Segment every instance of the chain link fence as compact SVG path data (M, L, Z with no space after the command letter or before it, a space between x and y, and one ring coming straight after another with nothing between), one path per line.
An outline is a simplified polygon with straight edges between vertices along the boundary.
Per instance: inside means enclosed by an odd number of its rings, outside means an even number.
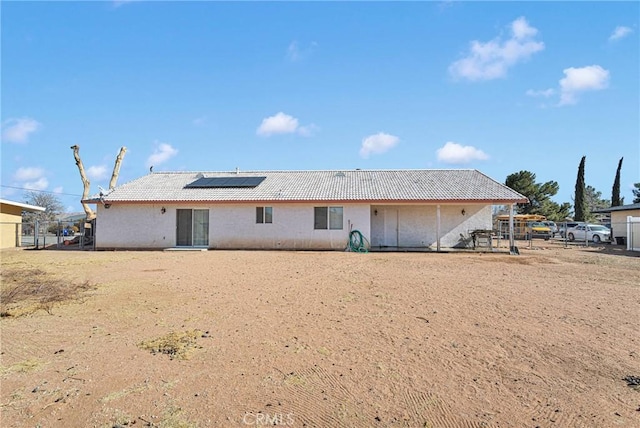
M14 241L16 247L20 247L36 249L58 249L62 248L93 249L93 223L56 221L37 221L32 223L0 223L4 242L9 242Z
M571 233L573 228L582 223L574 222L560 222L556 223L559 231L554 233L550 240L562 242L565 246L576 245L588 246L601 245L612 245L623 246L635 251L640 251L640 217L636 217L624 222L616 222L603 225L609 229L610 234L608 235L593 231L584 232L584 231ZM534 240L547 240L549 239L538 235L529 227L515 225L514 230L514 239L527 242L527 246L531 246ZM509 222L500 220L495 223L494 236L497 241L497 247L508 245L510 236L509 231Z

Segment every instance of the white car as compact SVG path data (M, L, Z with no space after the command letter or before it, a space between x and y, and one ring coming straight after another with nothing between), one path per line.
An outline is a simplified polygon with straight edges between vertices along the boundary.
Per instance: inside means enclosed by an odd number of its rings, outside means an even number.
M585 241L585 232L587 236L586 240L596 243L611 241L611 233L610 229L603 225L589 224L580 224L567 230L567 237L569 241Z

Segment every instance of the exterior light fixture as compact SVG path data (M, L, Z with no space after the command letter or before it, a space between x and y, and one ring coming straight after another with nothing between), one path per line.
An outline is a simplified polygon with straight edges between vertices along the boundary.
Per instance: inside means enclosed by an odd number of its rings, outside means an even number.
M160 211L161 211L161 214L165 214L166 212L166 208L164 207L162 207Z

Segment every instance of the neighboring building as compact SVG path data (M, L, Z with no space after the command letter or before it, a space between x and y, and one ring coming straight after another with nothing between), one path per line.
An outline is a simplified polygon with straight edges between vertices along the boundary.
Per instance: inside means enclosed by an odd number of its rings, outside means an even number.
M84 212L70 212L66 213L62 213L58 218L59 222L70 223L74 223L85 220L86 218L86 213Z
M626 244L629 238L628 233L628 229L630 226L628 224L627 217L640 217L640 203L633 204L630 204L596 210L592 211L595 213L610 213L612 234L615 243ZM637 234L637 239L640 239L640 228ZM633 248L640 247L640 244L633 246ZM640 227L636 222L635 227Z
M345 249L351 230L359 230L375 249L436 249L469 246L471 231L492 229L492 206L528 202L526 197L476 170L337 170L322 171L182 172L154 172L122 185L103 195L96 195L84 202L97 205L97 220L95 232L96 249L158 249L176 247L190 247L220 249Z
M47 208L1 199L0 200L0 248L11 248L20 246L22 237L22 211L35 212L44 212Z

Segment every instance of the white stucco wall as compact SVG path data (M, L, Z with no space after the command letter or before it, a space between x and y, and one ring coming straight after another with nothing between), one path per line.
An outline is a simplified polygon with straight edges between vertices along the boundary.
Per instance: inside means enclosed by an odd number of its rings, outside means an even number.
M368 205L346 205L332 204L328 206L343 206L343 230L314 230L314 206L327 206L320 203L312 204L299 204L273 204L273 224L256 224L256 205L229 205L213 207L211 212L210 231L210 248L246 248L269 249L344 249L347 244L350 227L360 230L364 234L368 235L370 224Z
M101 249L113 248L130 249L155 249L170 248L176 246L176 209L209 209L209 248L230 249L331 249L340 250L346 247L350 228L359 230L368 238L370 227L370 214L369 205L359 204L329 204L343 207L343 230L314 230L314 207L324 205L320 203L310 204L295 203L297 204L273 204L273 224L256 224L256 206L264 206L249 204L219 205L177 205L157 204L133 205L113 204L108 210L101 205L97 206L96 248ZM166 212L162 214L161 207L166 207Z
M436 218L436 206L343 204L343 230L314 230L314 207L322 204L289 203L285 204L273 204L273 224L256 224L256 205L248 204L220 205L186 205L149 204L141 205L113 204L108 210L101 205L97 205L96 249L160 249L176 247L176 209L209 209L209 249L327 249L342 250L347 246L349 230L358 229L374 247L437 248ZM441 248L447 248L471 246L469 231L477 229L491 229L491 205L441 205ZM167 208L165 213L160 212L162 207Z
M611 211L611 217L612 235L614 238L615 243L615 237L622 237L627 238L627 217L630 216L636 217L640 217L640 209L635 210L631 210Z
M437 245L437 205L431 205L417 206L413 205L375 205L370 208L372 213L371 228L371 244L375 247L391 247L420 248L429 247L434 249ZM492 214L490 205L440 205L440 243L442 248L462 247L471 246L469 232L478 229L492 229ZM465 214L461 214L464 208Z

